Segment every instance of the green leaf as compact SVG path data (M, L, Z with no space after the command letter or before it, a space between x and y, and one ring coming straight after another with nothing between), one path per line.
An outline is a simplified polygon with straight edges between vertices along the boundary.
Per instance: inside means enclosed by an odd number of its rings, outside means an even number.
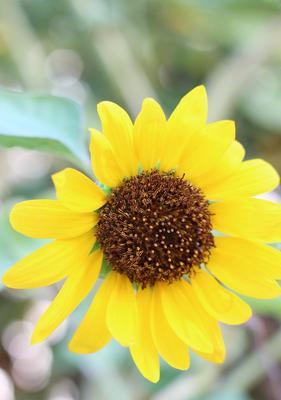
M8 148L16 146L20 146L25 148L46 151L55 155L75 161L80 160L84 162L87 161L87 153L82 132L83 124L82 112L80 106L74 102L65 98L47 95L40 95L12 92L0 90L0 146Z
M103 256L103 258L102 265L100 275L100 277L105 278L107 274L111 271L111 267L110 266L107 262Z
M100 243L97 241L96 241L91 251L91 253L92 253L100 249Z

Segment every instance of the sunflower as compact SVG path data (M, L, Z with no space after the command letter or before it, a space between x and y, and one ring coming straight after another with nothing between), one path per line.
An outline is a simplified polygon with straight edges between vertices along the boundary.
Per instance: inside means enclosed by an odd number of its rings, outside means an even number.
M251 307L234 293L265 299L277 297L281 292L276 280L281 279L281 256L278 250L266 244L281 240L281 206L254 196L273 190L279 183L279 176L271 165L260 159L243 161L245 150L235 139L235 124L227 120L207 124L207 96L203 86L199 86L183 97L168 120L157 102L150 98L145 99L134 124L123 109L111 102L102 102L97 106L102 125L102 133L91 128L90 154L95 181L75 169L67 168L53 175L57 200L27 200L16 205L11 212L11 224L15 230L33 238L50 238L54 240L16 263L4 276L4 285L17 289L36 288L65 280L56 297L37 323L32 338L33 344L45 340L90 292L100 275L104 277L85 316L70 342L70 350L77 353L94 353L104 347L112 338L128 348L137 367L147 379L157 383L160 374L159 356L175 369L186 370L189 366L189 350L194 351L205 359L217 363L223 363L225 356L225 347L219 323L239 325L251 318Z

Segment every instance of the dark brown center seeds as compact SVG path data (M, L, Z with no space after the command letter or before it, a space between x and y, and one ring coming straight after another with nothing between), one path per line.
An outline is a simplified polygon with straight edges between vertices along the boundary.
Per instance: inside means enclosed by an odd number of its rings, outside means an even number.
M190 275L193 268L207 261L214 243L208 202L203 196L201 190L182 178L177 177L174 173L163 173L157 170L144 172L138 176L126 180L109 195L107 204L101 209L97 229L97 238L104 253L106 261L111 265L112 269L122 274L126 274L132 282L139 284L143 287L154 284L158 281L172 282L179 279L185 274Z

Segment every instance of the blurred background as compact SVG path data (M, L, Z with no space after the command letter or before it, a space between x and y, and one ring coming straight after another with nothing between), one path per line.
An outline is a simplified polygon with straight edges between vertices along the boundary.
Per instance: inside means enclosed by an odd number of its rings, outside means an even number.
M182 95L199 83L207 86L210 104L210 121L230 118L236 120L238 138L247 149L247 157L263 157L281 171L281 0L53 0L0 0L0 85L2 89L57 95L73 99L86 110L85 127L98 125L96 103L102 100L112 100L124 106L134 118L145 95L157 98L169 114ZM58 288L52 287L29 291L12 291L0 288L0 400L146 400L281 400L281 301L251 301L256 314L246 325L239 327L223 327L228 353L226 364L219 366L207 363L193 355L190 371L184 372L176 371L163 364L161 382L155 385L148 383L136 370L126 350L114 344L93 356L78 356L67 352L67 341L87 308L87 300L50 338L47 343L31 347L29 343L33 325L54 296ZM8 214L12 204L20 200L37 197L54 196L49 175L63 167L71 165L69 160L44 152L6 145L0 152L0 258L1 274L16 260L40 246L42 242L26 238L12 231L8 222ZM281 202L280 191L270 195L271 200ZM59 116L53 113L52 117L54 124ZM87 141L87 132L84 128L84 140Z

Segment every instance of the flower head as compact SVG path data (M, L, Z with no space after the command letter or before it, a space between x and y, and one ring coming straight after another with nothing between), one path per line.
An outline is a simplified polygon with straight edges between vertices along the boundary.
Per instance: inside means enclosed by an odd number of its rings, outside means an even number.
M16 289L46 286L65 279L62 287L52 303L37 323L33 336L33 342L43 341L73 311L92 289L100 274L102 263L106 264L106 275L97 292L88 311L70 343L70 350L80 353L93 353L102 348L113 338L124 346L128 346L135 363L145 377L155 383L159 378L159 355L170 365L179 369L188 369L190 349L209 361L222 363L226 354L219 323L241 324L251 317L251 309L235 292L258 298L273 298L281 294L277 280L281 278L280 252L267 244L281 240L281 209L279 205L254 197L259 194L272 190L279 184L279 176L269 164L259 159L244 161L244 149L235 139L235 127L232 121L207 122L207 100L204 87L200 86L185 95L167 121L160 106L152 99L145 99L134 125L125 111L115 104L104 101L97 106L102 125L102 133L92 129L90 149L93 171L99 185L79 171L68 168L52 176L58 200L32 200L17 204L11 212L11 222L15 230L31 237L55 240L16 263L4 276L4 284Z

